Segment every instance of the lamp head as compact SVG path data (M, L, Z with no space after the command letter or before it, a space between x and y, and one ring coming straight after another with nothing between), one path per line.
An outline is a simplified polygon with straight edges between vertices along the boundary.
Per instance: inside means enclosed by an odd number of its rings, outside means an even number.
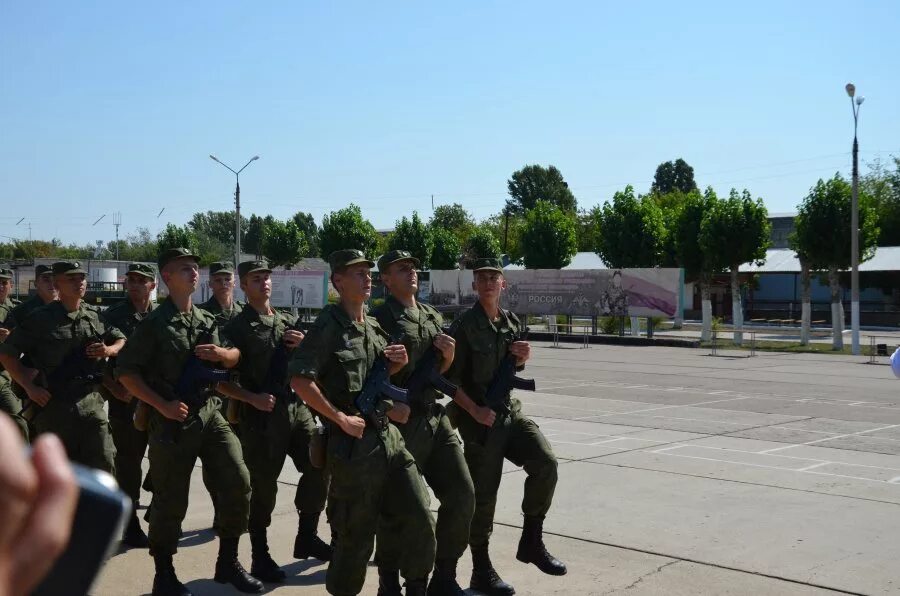
M845 87L847 93L849 97L853 98L855 94L855 87L852 83L848 83Z
M254 156L251 160L252 161L258 160L259 158L259 156L258 155Z
M864 96L858 96L860 97L856 97L855 101L858 106L862 104L864 102L865 98Z
M215 156L210 154L209 157L213 160L220 163L218 158Z

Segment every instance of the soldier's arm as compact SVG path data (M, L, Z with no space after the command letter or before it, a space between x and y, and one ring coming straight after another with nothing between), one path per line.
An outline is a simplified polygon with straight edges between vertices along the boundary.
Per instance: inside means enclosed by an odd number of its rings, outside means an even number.
M455 341L455 356L450 371L449 380L457 385L458 389L452 400L478 422L486 426L492 426L496 418L496 413L488 407L479 406L463 389L463 379L470 374L466 369L469 359L469 345L463 324L456 324L452 336Z
M7 370L15 382L22 386L31 398L32 394L37 391L46 391L36 385L34 381L37 375L38 371L34 369L24 366L18 356L14 356L7 352L0 352L0 365Z
M34 382L38 374L38 370L27 367L20 361L20 356L25 353L29 353L35 346L40 333L38 329L34 329L34 320L30 324L17 326L6 340L0 346L0 362L10 375L26 392L30 399L42 406L46 405L51 396L47 390L38 386Z
M146 383L139 373L133 372L124 372L119 375L119 380L129 392L158 411L164 416L170 419L177 420L184 420L187 416L189 412L187 405L182 402L176 400L168 401L164 399L150 387Z
M230 398L250 404L255 408L262 411L271 412L274 408L276 399L273 395L266 393L255 393L248 390L233 382L221 382L216 385L216 390Z
M155 353L158 345L153 328L149 320L145 319L136 327L129 340L119 354L115 373L117 378L131 394L160 412L165 417L175 420L183 420L187 417L188 409L184 403L177 400L167 401L148 385L145 380L145 376L152 368L156 362Z

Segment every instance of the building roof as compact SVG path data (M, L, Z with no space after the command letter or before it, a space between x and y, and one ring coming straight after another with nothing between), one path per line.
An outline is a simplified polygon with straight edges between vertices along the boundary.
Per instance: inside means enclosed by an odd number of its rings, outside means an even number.
M757 265L750 263L740 266L740 272L745 273L797 273L801 271L799 260L793 250L788 248L775 248L767 250L765 262L761 265ZM864 272L889 271L900 271L900 247L878 247L876 253L872 259L860 264L859 271Z

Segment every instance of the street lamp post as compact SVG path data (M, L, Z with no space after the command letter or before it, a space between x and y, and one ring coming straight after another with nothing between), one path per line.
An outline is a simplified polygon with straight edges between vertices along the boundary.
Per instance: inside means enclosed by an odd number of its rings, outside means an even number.
M240 196L239 175L252 162L259 159L258 155L253 157L242 167L236 171L213 155L208 155L211 159L222 165L235 174L236 178L235 197L235 260L235 266L239 265L241 252L240 243L241 220L240 219Z
M860 355L860 300L859 277L859 225L858 202L858 152L857 129L859 110L865 98L863 96L855 97L855 87L852 83L848 83L845 88L847 93L851 100L851 105L854 121L854 134L852 152L852 188L851 211L851 319L852 341L851 351L853 355Z

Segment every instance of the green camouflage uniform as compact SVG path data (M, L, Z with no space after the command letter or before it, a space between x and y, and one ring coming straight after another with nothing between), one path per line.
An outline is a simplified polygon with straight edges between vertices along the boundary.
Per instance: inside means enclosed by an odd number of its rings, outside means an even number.
M464 442L466 459L475 489L475 510L471 525L469 543L471 547L486 547L492 532L497 495L502 475L504 459L524 468L526 475L522 511L527 516L544 517L550 507L557 480L557 462L551 447L536 423L522 414L522 405L518 399L511 398L509 403L510 415L498 415L493 427L489 428L479 423L455 403L448 406L448 412L456 424ZM514 314L501 309L499 321L491 322L480 304L476 303L454 323L452 335L456 341L455 359L448 377L460 386L471 399L482 407L487 388L516 335L522 330L522 325Z
M108 344L125 337L118 330L108 327L100 320L99 309L81 301L77 310L70 312L57 300L34 311L17 325L5 343L0 346L0 352L17 358L24 354L30 361L30 365L39 370L38 383L46 386L46 380L52 378L54 372L71 355L84 350L87 344L102 340ZM115 448L111 436L103 399L96 383L73 378L62 382L45 407L31 406L39 410L32 422L36 433L52 432L59 435L71 460L114 474Z
M327 491L323 471L311 467L309 456L309 443L316 430L316 425L309 407L297 398L290 389L288 377L277 380L277 387L264 386L272 358L279 346L283 346L284 332L296 321L294 316L277 311L272 315L261 315L253 308L248 306L228 323L224 332L243 355L239 365L240 385L247 390L259 393L270 393L276 397L275 409L270 413L263 412L246 403L240 403L240 438L251 481L252 491L249 520L249 531L268 528L276 502L277 481L287 456L291 457L296 467L302 474L297 486L294 502L297 510L303 514L319 514L324 509Z
M147 432L136 429L133 420L135 409L140 401L134 397L129 404L118 399L105 387L101 386L101 393L108 402L108 412L113 439L116 447L116 478L121 488L132 500L135 505L139 502L142 470L142 461L147 447L148 439ZM106 324L121 331L126 337L130 337L137 325L148 316L149 312L137 313L131 300L127 299L108 308L101 317ZM109 366L114 370L116 359L112 359ZM156 305L150 302L150 313Z
M198 457L207 471L218 505L218 521L215 529L221 538L238 538L246 531L249 508L250 482L238 439L219 412L216 403L205 395L199 395L202 406L192 408L188 418L180 424L166 419L157 410L152 410L148 424L150 471L154 494L149 516L151 555L170 555L176 552L183 519L187 509L191 473ZM136 328L117 358L117 375L136 374L165 399L172 392L200 336L208 333L215 345L223 345L214 317L194 305L189 313L180 313L170 298L157 308ZM171 443L167 431L175 425L177 441Z
M474 508L474 488L464 457L461 443L442 406L435 401L443 395L430 387L423 396L410 396L412 412L407 423L396 425L404 439L406 447L415 459L419 468L440 502L436 527L436 559L456 560L463 554L468 544L469 528ZM404 388L417 363L427 351L433 349L434 337L442 331L442 317L433 307L419 303L417 308L406 308L392 296L373 313L381 326L393 338L399 338L406 348L409 356L409 364L391 378L394 384ZM397 569L401 553L409 545L404 536L384 520L379 526L375 561L381 567Z
M412 456L405 448L400 432L383 417L378 425L368 421L362 438L354 439L343 433L337 425L330 423L326 466L331 479L328 506L328 517L336 537L335 551L327 573L326 586L329 593L337 595L356 595L362 589L379 517L402 519L402 531L408 547L399 566L405 578L425 578L432 568L435 550L434 523L429 508L429 496ZM354 402L376 358L380 358L389 338L373 318L367 317L364 322L353 322L340 306L326 306L292 357L289 367L290 375L314 379L324 395L334 407L349 415L359 414ZM383 401L381 408L389 408L391 403Z
M10 416L22 434L24 440L28 442L29 434L27 421L21 416L22 406L22 400L14 393L12 379L0 364L0 411ZM11 330L14 326L14 320L11 315L11 311L18 303L7 297L6 302L0 303L0 326ZM7 277L4 270L0 269L0 277Z

